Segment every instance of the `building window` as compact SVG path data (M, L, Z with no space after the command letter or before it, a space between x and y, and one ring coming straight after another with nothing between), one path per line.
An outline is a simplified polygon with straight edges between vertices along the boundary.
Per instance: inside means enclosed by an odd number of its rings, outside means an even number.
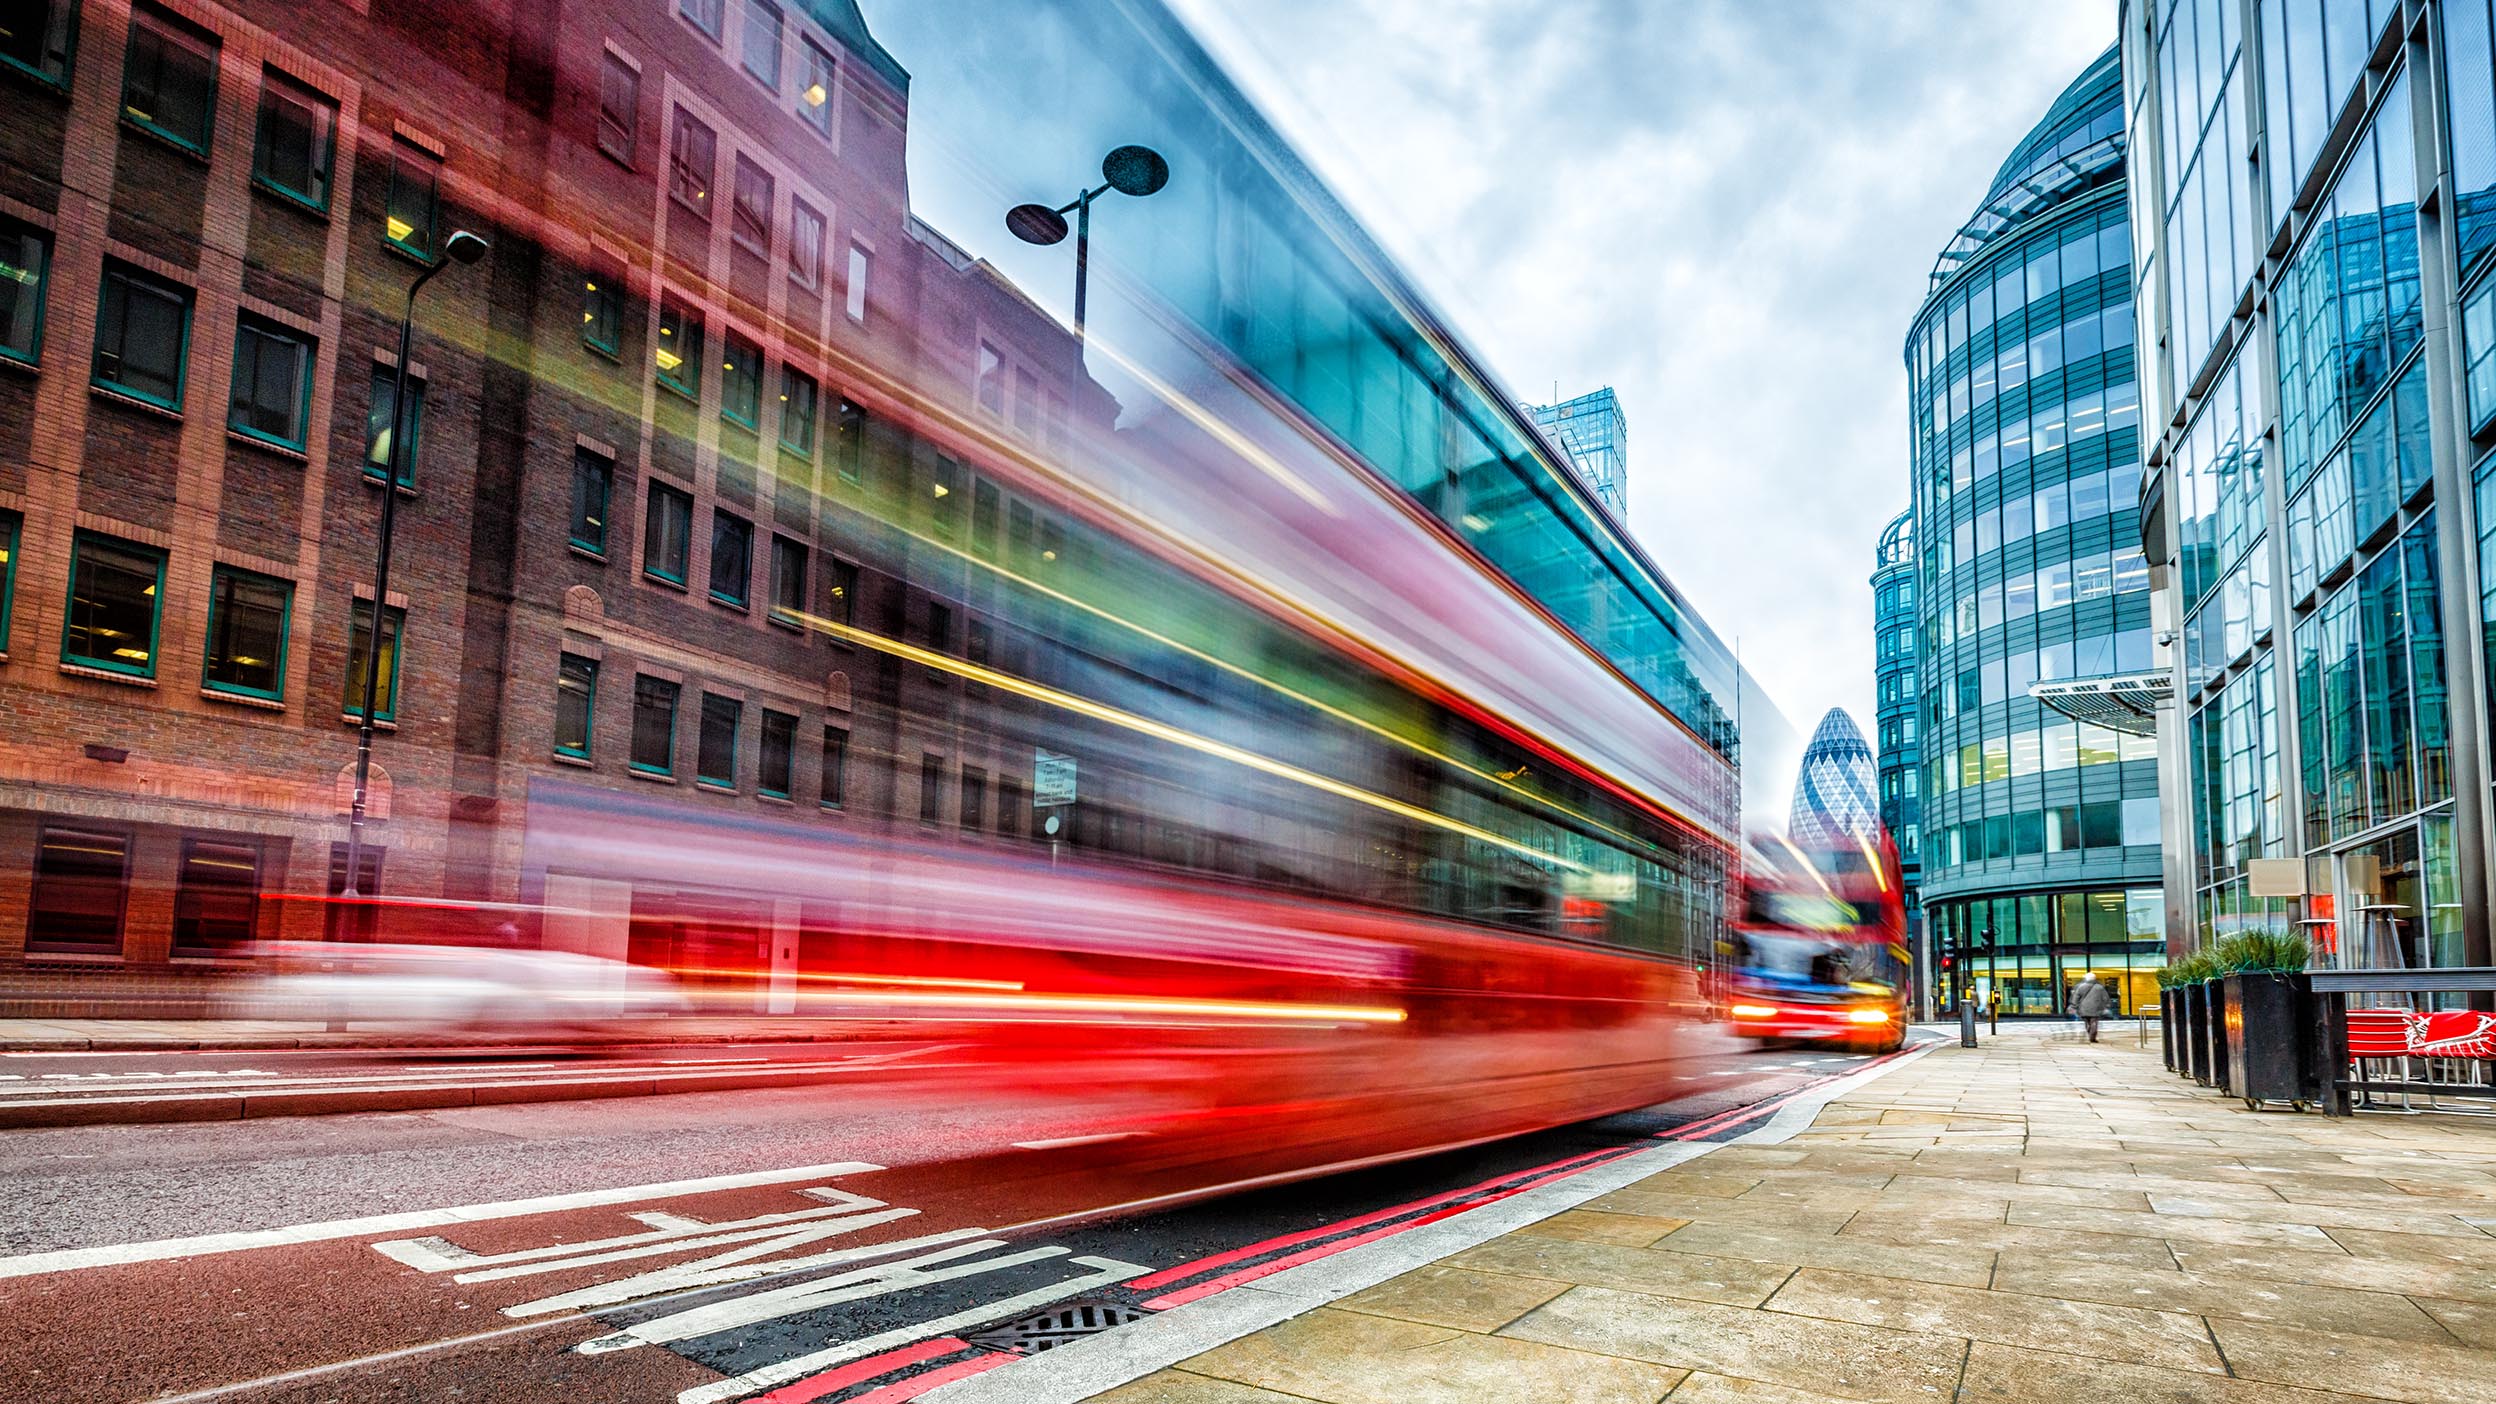
M671 150L670 189L675 198L700 218L709 219L707 199L716 172L716 136L710 128L678 106L674 113L675 123Z
M802 618L806 611L807 547L792 538L775 534L772 539L772 612L775 617L794 622Z
M182 841L176 889L171 951L174 956L205 957L232 956L255 936L260 897L260 849L249 843L187 837Z
M217 566L212 577L204 683L207 689L271 700L282 699L288 642L291 582L227 566Z
M128 886L130 839L126 834L80 829L47 827L39 831L26 933L26 949L31 952L119 955Z
M778 88L781 44L782 15L779 7L768 0L745 0L743 30L740 43L742 62L747 72L776 92Z
M393 141L393 165L385 217L386 243L429 264L436 256L440 212L439 191L442 163L439 158L402 138Z
M14 563L21 527L21 518L14 512L0 511L0 654L5 654L8 647L14 580Z
M369 446L365 461L365 477L376 482L389 475L396 437L403 434L407 445L398 462L396 482L400 488L414 488L421 451L426 381L412 375L406 379L406 400L403 410L394 416L399 378L393 367L375 366L368 403L367 433Z
M871 256L867 250L854 243L849 249L846 294L846 312L851 319L863 322L866 317Z
M604 56L600 84L600 101L597 142L600 149L628 168L633 166L637 158L640 71L620 55L609 50Z
M612 488L613 465L609 460L585 447L576 447L572 487L572 502L569 541L575 546L603 557L606 551L608 514Z
M836 426L836 457L837 469L842 479L853 484L860 482L866 435L866 417L864 409L844 397L838 404Z
M828 138L832 132L832 96L834 89L834 63L830 54L810 39L802 41L803 70L800 77L798 113Z
M260 185L320 211L329 205L338 107L333 99L273 69L265 69L255 146L253 176Z
M771 236L775 181L758 165L741 155L736 158L732 202L731 237L740 246L760 257L768 257Z
M76 0L17 0L6 7L8 23L0 32L0 58L51 85L66 88L69 82L75 33Z
M784 363L780 398L781 404L779 435L783 448L811 462L815 450L816 422L819 392L815 380Z
M692 500L689 493L655 481L649 489L645 526L644 569L646 573L679 586L687 584Z
M759 415L761 351L758 345L731 331L724 339L722 416L748 430L759 429Z
M672 300L663 300L661 310L658 341L654 350L657 378L661 385L699 401L703 330L699 312Z
M734 788L737 736L743 704L735 699L705 693L702 700L701 720L697 751L697 780L704 784Z
M796 716L764 708L761 713L758 791L765 795L782 799L790 798L792 783Z
M591 758L595 697L599 664L596 660L564 652L559 659L554 736L554 749L557 754L584 760Z
M705 34L716 41L722 35L725 0L678 0L678 13L692 23Z
M229 428L243 435L296 450L305 448L315 344L312 338L256 316L245 314L239 317L229 414Z
M792 236L789 254L790 279L798 286L811 290L819 287L826 225L824 216L801 200L792 199Z
M32 365L39 361L48 281L50 245L48 235L31 227L0 220L0 356Z
M959 785L960 805L959 824L965 831L981 830L986 824L986 773L977 767L965 766L961 772Z
M830 809L839 809L845 804L846 761L850 733L844 728L827 724L824 731L821 773L820 806Z
M591 349L610 357L620 358L622 305L620 276L606 272L590 271L583 276L583 340Z
M927 636L929 648L938 653L950 653L952 645L952 610L946 603L931 601L928 609Z
M154 677L165 563L163 551L81 531L74 540L68 615L61 657L68 663L146 677Z
M361 598L353 603L343 709L344 716L361 718L365 708L367 671L371 666L373 603ZM372 714L377 721L395 721L400 675L400 661L405 611L399 607L384 609L378 669L377 703Z
M830 595L830 616L837 622L845 626L854 625L856 604L859 585L859 567L853 563L836 559L831 564L829 591Z
M978 344L975 389L975 400L980 409L1001 419L1005 412L1005 373L1001 353L990 343L983 341Z
M941 822L943 791L943 760L936 752L923 752L920 775L919 820L923 825L936 826Z
M105 264L93 372L94 383L177 412L182 407L192 296L189 290L121 265Z
M998 795L993 831L1003 837L1020 837L1024 807L1024 798L1020 781L1011 772L998 776Z
M218 45L216 37L155 6L142 4L133 9L124 80L124 119L203 157L207 153L214 114Z
M741 609L749 603L752 536L752 523L730 513L714 509L709 575L709 593L712 600Z
M633 732L630 765L634 770L660 775L672 775L674 728L680 689L678 683L648 676L637 676L635 686Z

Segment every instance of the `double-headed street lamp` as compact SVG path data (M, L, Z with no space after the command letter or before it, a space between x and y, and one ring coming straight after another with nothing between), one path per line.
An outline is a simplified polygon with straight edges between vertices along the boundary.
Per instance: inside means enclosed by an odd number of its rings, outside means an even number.
M489 241L470 230L453 231L443 246L446 257L421 271L407 289L391 392L391 418L384 431L388 436L371 618L367 636L358 731L358 747L351 803L343 898L360 898L363 841L380 671L381 638L387 615L397 500L409 447L404 429L408 422L408 366L412 351L412 320L417 295L435 275L453 264L474 265L490 250ZM397 649L394 644L394 679Z
M1124 145L1109 152L1102 163L1103 185L1083 191L1069 203L1055 208L1035 203L1015 206L1006 216L1007 229L1017 238L1034 245L1047 246L1063 242L1069 231L1066 213L1075 213L1076 271L1073 330L1079 352L1084 342L1088 283L1088 253L1090 209L1094 199L1112 190L1133 197L1150 196L1165 187L1169 177L1168 163L1158 152L1140 145Z

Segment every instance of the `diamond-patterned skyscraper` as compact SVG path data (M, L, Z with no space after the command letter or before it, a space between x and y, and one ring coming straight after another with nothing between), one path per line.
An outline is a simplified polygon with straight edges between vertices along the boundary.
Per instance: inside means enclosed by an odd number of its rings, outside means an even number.
M1789 821L1789 837L1807 850L1854 844L1857 838L1878 834L1879 821L1874 754L1848 713L1834 707L1822 718L1804 753Z

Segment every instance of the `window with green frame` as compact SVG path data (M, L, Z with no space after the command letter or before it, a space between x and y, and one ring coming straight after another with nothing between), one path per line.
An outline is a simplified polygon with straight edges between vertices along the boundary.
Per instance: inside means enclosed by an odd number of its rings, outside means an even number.
M811 462L815 450L817 409L819 397L818 386L812 378L784 363L782 379L779 436L782 448Z
M299 451L305 447L316 345L315 338L246 312L238 320L228 426L237 434Z
M441 221L439 191L442 162L438 157L400 137L392 142L393 164L385 211L385 243L428 264L438 256L438 234Z
M609 357L620 358L622 305L620 276L612 272L592 269L583 275L583 340L591 349Z
M405 455L399 466L398 485L402 488L414 487L422 445L425 391L425 380L412 375L407 380L407 400L394 432L392 421L398 378L392 367L378 365L374 368L368 405L366 478L377 481L388 475L395 431L404 431L407 442Z
M612 492L613 464L609 459L584 446L576 446L569 543L583 550L603 557L606 553L608 517Z
M646 506L643 568L646 574L681 587L687 583L692 507L691 494L655 480L650 484Z
M0 511L0 656L7 654L15 577L14 566L22 520L16 512Z
M596 690L599 665L597 660L565 652L559 658L554 738L554 749L557 754L583 760L591 759Z
M796 716L765 708L761 711L758 791L764 795L781 799L789 799L793 781Z
M368 656L372 641L373 606L371 600L359 599L353 603L342 713L351 719L363 715ZM384 611L379 668L378 705L372 710L375 720L394 721L399 690L404 609L392 607Z
M219 42L216 36L155 5L141 3L132 12L124 75L123 116L130 123L204 157L208 149L213 123Z
M62 654L62 662L143 677L154 677L166 557L160 549L83 531L74 538L69 599Z
M253 177L256 184L316 211L325 211L329 206L338 106L335 100L273 68L265 68L253 162Z
M69 86L76 35L77 0L19 0L6 8L11 22L0 36L0 60L51 86L64 89Z
M697 750L697 781L705 785L734 788L735 783L736 754L742 710L742 701L706 692L703 696Z
M749 604L753 533L751 521L714 508L710 564L709 595L714 601L742 609Z
M220 564L213 571L203 681L206 690L271 700L282 700L286 667L292 582Z
M698 401L700 394L703 330L699 313L674 299L662 301L658 342L653 351L658 384Z
M757 344L731 331L724 339L722 416L727 420L749 430L758 430L759 420L761 351Z
M192 291L122 264L108 262L104 269L92 376L94 384L178 412L183 406L192 304Z
M39 363L50 260L49 235L31 226L0 219L0 356L30 365Z
M676 682L640 674L635 680L633 727L630 767L647 775L673 775L674 724L682 687Z

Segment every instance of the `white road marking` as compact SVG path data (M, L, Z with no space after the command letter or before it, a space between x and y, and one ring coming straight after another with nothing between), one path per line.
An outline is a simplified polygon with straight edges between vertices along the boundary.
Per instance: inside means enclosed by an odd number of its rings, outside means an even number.
M815 1374L840 1364L973 1325L1011 1317L1079 1293L1142 1275L1146 1267L1090 1256L1076 1256L1070 1263L1095 1270L1085 1275L922 1322L914 1323L750 1371L746 1374L680 1392L677 1404L725 1404Z
M1034 1150L1047 1150L1113 1142L1140 1136L1145 1133L1131 1131L1123 1131L1028 1141L1020 1141L1012 1143L1016 1148Z
M0 1258L0 1279L105 1266L161 1261L490 1220L872 1172L885 1167L852 1161L543 1196L475 1205L359 1217L264 1230L230 1232L125 1244L50 1251Z

